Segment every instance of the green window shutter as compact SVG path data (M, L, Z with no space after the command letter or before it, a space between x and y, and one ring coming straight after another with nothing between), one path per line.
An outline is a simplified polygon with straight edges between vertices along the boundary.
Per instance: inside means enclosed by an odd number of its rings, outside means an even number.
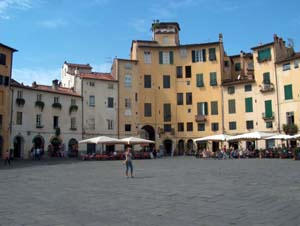
M265 117L268 118L272 118L273 115L272 110L272 100L269 100L265 101Z
M216 86L217 84L217 76L216 72L211 72L210 75L210 85L212 86Z
M286 85L284 86L285 100L293 99L292 86L293 85Z
M212 101L211 104L211 115L218 115L218 102L216 101Z
M163 52L161 51L159 51L159 64L163 64Z
M209 60L212 61L216 60L216 55L215 48L209 48Z
M233 114L236 113L235 99L231 99L233 100L228 100L228 102L229 114Z
M206 62L206 49L202 49L203 61L204 62Z
M253 112L253 107L252 98L245 98L245 108L246 112Z
M192 50L192 61L194 64L195 60L195 50Z
M205 102L205 115L208 115L208 104L209 103Z
M270 60L271 58L271 49L269 48L261 50L258 51L258 60L261 61Z
M204 87L203 76L203 74L198 74L197 73L196 78L197 87Z
M171 51L169 52L170 64L173 64L174 62L174 55L173 51Z
M263 83L266 84L270 84L270 74L271 73L267 72L263 74Z

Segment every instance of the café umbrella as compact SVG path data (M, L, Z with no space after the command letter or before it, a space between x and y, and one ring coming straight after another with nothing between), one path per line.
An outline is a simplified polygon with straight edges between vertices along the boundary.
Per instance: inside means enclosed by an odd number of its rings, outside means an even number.
M153 144L156 142L149 140L136 137L128 137L126 138L120 139L120 143L126 144L128 145L143 144Z
M218 134L220 135L216 135L208 136L200 138L194 139L194 142L211 141L227 141L230 137L231 139L231 136L224 134Z
M289 135L283 134L277 134L277 135L266 138L266 140L273 140L271 139L276 140L288 140L293 138L294 137Z
M118 139L105 136L98 136L100 137L96 137L92 138L79 141L79 143L85 143L102 144L118 144L123 143Z
M258 140L265 139L272 136L273 136L277 135L273 133L259 132L250 132L252 133L247 133L239 135L233 136L228 139L228 141L241 140Z

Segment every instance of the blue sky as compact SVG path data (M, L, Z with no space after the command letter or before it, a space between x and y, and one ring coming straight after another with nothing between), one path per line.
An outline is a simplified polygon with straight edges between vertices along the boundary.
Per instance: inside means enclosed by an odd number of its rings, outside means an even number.
M96 71L109 71L113 57L128 58L132 39L151 39L150 27L153 20L158 19L163 22L170 21L176 21L180 23L181 29L180 39L182 44L212 41L217 41L219 32L223 32L225 49L230 54L237 54L241 50L250 51L250 48L260 43L271 42L274 32L285 39L290 38L294 40L296 52L300 47L300 16L299 12L300 4L299 0L253 0L249 1L233 0L155 0L148 1L134 0L76 0L0 0L0 41L19 50L15 55L13 77L22 82L29 84L33 81L40 83L48 83L55 78L60 78L60 69L64 61L80 63L90 63Z

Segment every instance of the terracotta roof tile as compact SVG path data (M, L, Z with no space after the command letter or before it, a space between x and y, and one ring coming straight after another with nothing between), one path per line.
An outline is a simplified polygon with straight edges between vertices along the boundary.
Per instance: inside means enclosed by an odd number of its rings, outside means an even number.
M106 73L96 72L93 72L89 73L81 73L80 76L81 78L86 79L90 79L103 80L112 81L116 81L112 75L110 74L112 73Z
M84 68L92 69L93 68L89 65L91 64L83 64L69 63L65 61L64 63L69 66L71 67L75 67Z

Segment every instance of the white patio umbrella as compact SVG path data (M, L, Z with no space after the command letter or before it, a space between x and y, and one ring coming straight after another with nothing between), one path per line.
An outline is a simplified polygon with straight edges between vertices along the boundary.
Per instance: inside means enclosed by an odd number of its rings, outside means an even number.
M230 138L232 137L232 136L224 134L218 134L220 135L216 135L208 136L200 138L194 139L194 142L209 141L226 141Z
M134 137L128 137L126 138L120 139L120 143L131 145L140 144L152 144L156 142L150 140Z
M291 139L299 139L300 138L300 134L295 134L297 135L291 136Z
M273 140L271 139L278 140L288 140L293 138L294 137L289 135L283 134L277 134L277 135L266 138L266 140Z
M259 140L267 138L273 136L277 135L273 133L259 132L250 132L252 133L247 133L235 136L230 137L228 140L228 141L237 140Z
M118 139L105 136L98 136L100 137L96 137L84 140L79 141L79 143L86 143L103 144L118 144L123 143Z

